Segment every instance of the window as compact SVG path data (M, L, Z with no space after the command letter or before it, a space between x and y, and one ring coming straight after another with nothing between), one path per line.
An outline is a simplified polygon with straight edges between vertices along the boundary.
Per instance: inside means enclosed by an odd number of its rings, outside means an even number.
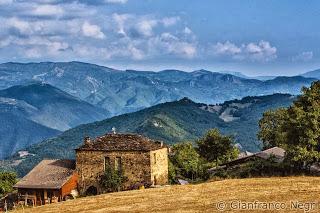
M154 160L154 164L158 163L157 162L156 153L154 153L153 156Z
M109 157L105 157L104 160L104 170L106 170L106 168L110 166L110 158Z
M120 171L121 171L121 166L122 168L121 161L121 157L116 157L115 162L115 170Z

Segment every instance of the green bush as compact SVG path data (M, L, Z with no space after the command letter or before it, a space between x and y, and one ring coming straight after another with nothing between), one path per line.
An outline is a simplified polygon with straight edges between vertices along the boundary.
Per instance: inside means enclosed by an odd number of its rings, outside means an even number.
M17 177L15 173L11 172L0 172L0 198L7 194L8 193L13 191L13 186L17 181Z
M120 171L116 170L110 166L107 166L104 174L101 178L101 182L108 192L111 192L120 191L121 187L122 187L123 183L127 181L127 176L126 178L123 174L123 172L121 169Z
M209 177L207 170L212 165L209 164L199 155L191 142L187 142L183 143L179 143L172 146L172 155L170 155L169 172L169 178L171 183L175 183L177 177L178 178L187 179L192 181L196 181L206 179Z
M283 176L285 176L290 174L294 174L291 168L291 165L286 162L278 162L276 161L274 156L272 156L268 159L259 159L257 158L244 164L218 170L213 175L213 177L228 178L241 178L260 177Z

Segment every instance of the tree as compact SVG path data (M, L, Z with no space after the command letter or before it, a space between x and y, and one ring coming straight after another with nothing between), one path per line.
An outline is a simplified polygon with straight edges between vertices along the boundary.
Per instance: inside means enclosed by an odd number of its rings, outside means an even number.
M302 95L297 98L289 108L265 113L259 123L260 128L259 137L265 144L268 144L282 146L286 151L286 160L290 161L294 166L302 168L309 168L312 163L319 161L320 157L320 80L312 83L309 88L305 87L302 88Z
M274 110L270 110L263 113L263 117L262 118L259 122L259 126L260 130L258 134L259 141L260 140L262 140L263 144L263 148L266 149L271 148L276 146L280 147L284 147L285 145L285 136L286 138L285 132L283 129L284 123L288 118L287 109L285 108L281 108Z
M289 119L284 124L284 128L287 129L287 144L288 148L287 152L288 156L292 161L300 163L307 167L314 162L318 161L320 158L320 80L312 83L311 87L309 88L304 87L302 90L302 95L289 107L287 111Z
M234 159L238 157L239 151L238 149L234 147L234 143L233 139L229 136L225 136L221 135L218 129L210 129L205 135L205 136L197 141L198 149L198 153L209 162L215 162L217 167L220 163L224 163L226 162Z
M196 151L192 144L193 143L187 142L183 143L180 143L173 145L172 149L172 153L174 153L170 156L170 160L175 168L175 172L172 171L170 172L176 176L180 176L179 175L193 180L197 178L201 177L203 170L203 164L206 163L202 160L201 160L199 155Z
M11 172L0 172L0 198L6 194L12 191L13 191L13 186L17 181L17 177L15 173Z
M110 192L119 191L124 182L128 180L127 179L123 174L123 170L119 171L115 169L110 166L106 166L105 172L101 179L101 182L104 187Z

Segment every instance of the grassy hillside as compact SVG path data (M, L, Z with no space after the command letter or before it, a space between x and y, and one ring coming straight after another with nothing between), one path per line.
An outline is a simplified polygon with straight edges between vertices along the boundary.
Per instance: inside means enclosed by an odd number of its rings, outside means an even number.
M255 201L268 203L275 202L282 203L283 208L281 212L304 212L303 209L299 209L295 208L295 202L304 203L317 202L315 199L320 193L319 177L290 177L288 178L268 178L227 180L195 185L175 186L170 186L162 188L130 191L106 194L92 197L87 197L55 204L22 210L17 212L49 213L52 212L125 212L206 212L218 212L217 205L219 202L221 209L224 203L226 212L231 212L230 208L231 202L237 201L242 203ZM259 209L243 211L241 212L259 212L264 209ZM318 212L318 206L315 206L312 212ZM280 212L270 208L271 210L265 212ZM237 206L233 203L233 207Z
M83 143L83 138L86 136L95 137L111 131L112 127L116 128L119 133L133 132L147 136L153 139L162 140L168 144L172 144L184 141L193 141L202 136L209 128L219 128L223 134L233 135L237 143L241 146L243 150L258 151L261 145L256 136L258 128L258 121L261 117L263 112L267 110L291 104L294 96L281 94L257 97L248 97L241 100L235 100L226 102L220 105L208 105L195 103L186 98L179 101L165 103L139 111L134 113L126 114L101 121L78 126L63 133L55 138L49 139L28 148L28 152L34 154L22 159L18 157L13 157L11 163L16 165L17 159L19 164L13 168L18 172L20 176L25 174L38 163L41 159L48 158L74 158L74 149Z

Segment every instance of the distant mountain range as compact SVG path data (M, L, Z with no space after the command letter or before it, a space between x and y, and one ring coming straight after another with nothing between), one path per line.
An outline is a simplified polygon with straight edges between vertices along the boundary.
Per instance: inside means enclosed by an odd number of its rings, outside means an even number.
M295 96L283 94L274 94L274 95L255 97L247 97L241 100L228 101L219 105L198 104L187 98L177 101L160 104L140 111L113 117L105 120L79 126L66 131L57 137L43 141L26 149L24 153L31 153L27 156L21 157L17 154L6 163L8 168L9 163L17 165L15 168L20 174L24 174L43 158L74 158L74 149L82 143L85 136L89 136L93 138L111 131L112 127L115 127L119 133L133 132L147 136L154 139L162 140L169 144L185 141L193 141L204 134L209 128L219 128L225 134L233 135L237 143L243 150L256 151L260 149L261 145L256 136L258 128L258 121L261 117L263 112L267 110L290 105L294 99Z
M55 136L61 132L81 124L104 119L110 117L110 113L104 109L96 107L90 104L72 96L50 85L46 84L37 83L26 85L14 86L4 90L0 90L0 140L1 147L0 152L0 159L8 156L14 152L27 146L41 141L47 138Z
M313 71L307 72L301 75L302 76L308 78L313 78L320 79L320 69L318 69Z
M186 72L178 70L165 70L158 72L127 70L123 71L87 63L75 62L44 62L40 63L8 63L0 64L0 120L4 125L0 126L0 160L25 147L55 136L66 130L82 124L88 123L123 114L137 111L157 105L162 103L175 101L185 97L195 102L207 104L222 103L229 100L240 99L246 96L262 96L277 93L287 93L295 95L299 94L302 86L309 86L313 80L320 79L320 70L305 73L299 76L287 77L266 76L261 78L266 80L253 79L238 72L232 72L224 73L201 70L190 72ZM213 121L208 121L208 126L202 127L200 123L194 123L201 127L192 127L199 130L184 130L183 126L189 124L183 122L176 124L166 130L166 134L150 133L151 129L147 131L142 130L148 123L148 119L143 120L133 117L138 121L130 120L129 126L135 124L141 129L127 128L131 131L140 132L169 142L195 138L203 133L204 129L220 124L219 128L223 131L232 133L234 129L227 131L223 128L227 122L227 128L236 122L228 115L227 111L220 114L209 114ZM245 150L258 150L257 140L246 137L247 142L241 142ZM59 150L62 155L68 156L69 150ZM169 133L171 129L176 129L177 134ZM243 128L243 133L237 133L239 139L241 134L247 134ZM99 133L107 130L104 126ZM83 129L84 133L90 131ZM109 129L115 124L110 124Z
M295 94L299 94L300 90L302 86L308 86L316 78L308 78L300 76L290 77L275 77L274 79L263 81L255 79L249 79L237 72L233 72L234 75L230 74L200 70L192 72L185 72L177 70L166 70L158 72L128 70L122 71L101 66L78 62L55 63L51 62L45 62L41 63L10 63L0 64L0 88L4 89L11 86L23 84L32 81L38 81L46 83L58 88L78 98L91 104L105 109L113 115L117 115L135 111L161 103L172 101L187 97L196 102L211 104L214 103L221 103L227 100L238 99L247 96L265 95L272 94L277 92Z

